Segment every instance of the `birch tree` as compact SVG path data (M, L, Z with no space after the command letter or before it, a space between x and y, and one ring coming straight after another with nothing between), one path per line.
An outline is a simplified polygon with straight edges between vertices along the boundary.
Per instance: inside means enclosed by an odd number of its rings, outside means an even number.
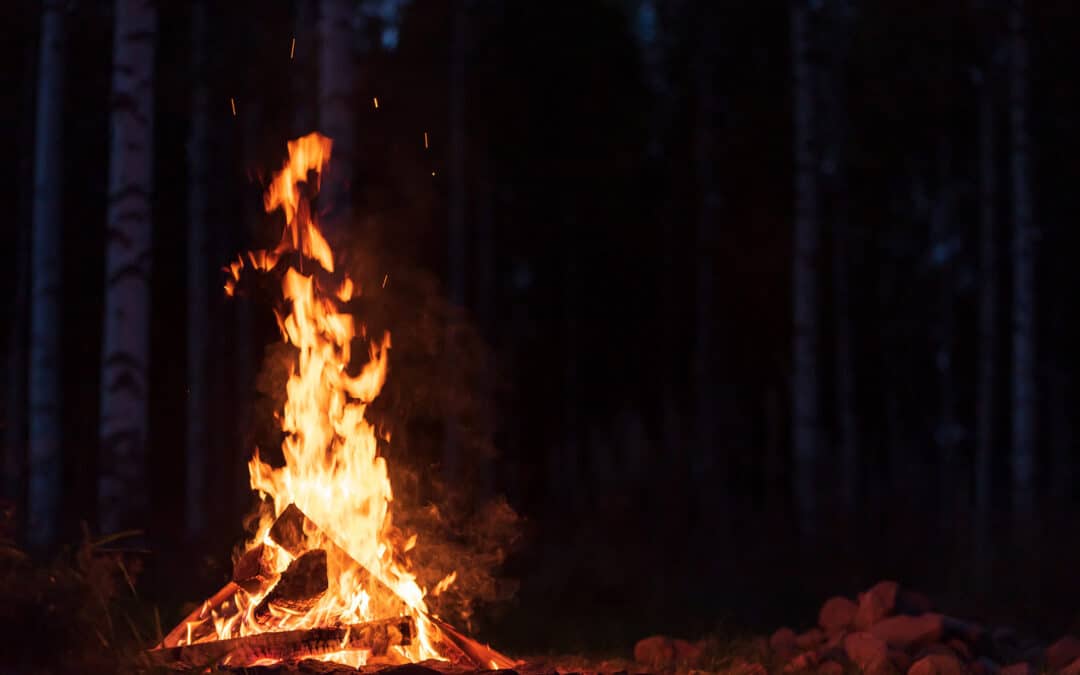
M1022 536L1032 525L1034 514L1034 474L1036 397L1035 382L1035 235L1032 212L1028 119L1028 56L1027 33L1023 0L1013 0L1009 13L1010 39L1010 132L1012 183L1013 257L1012 344L1012 483L1014 523L1018 535Z
M99 472L98 491L100 528L107 533L142 523L150 503L146 476L148 424L147 408L149 348L151 247L151 200L153 165L153 70L157 20L155 3L150 0L117 0L115 7L107 215L106 220L105 292L102 361Z
M186 510L188 535L193 538L201 535L205 527L206 487L206 473L209 438L207 427L207 355L209 320L208 209L208 89L206 81L206 2L201 0L192 5L192 59L193 81L191 117L187 147L188 172L187 289L187 317L186 482Z
M792 394L795 489L795 502L798 510L800 533L807 540L817 529L817 509L815 483L819 436L818 366L817 362L819 345L817 264L819 243L818 200L813 132L814 126L813 74L810 62L810 8L807 0L793 0L790 7L793 86L793 125L795 177L794 183L793 284L793 375Z
M62 135L64 73L65 3L58 0L43 2L36 110L31 280L28 402L29 406L28 446L29 466L27 535L32 547L46 547L56 542L62 490L60 300L62 281Z

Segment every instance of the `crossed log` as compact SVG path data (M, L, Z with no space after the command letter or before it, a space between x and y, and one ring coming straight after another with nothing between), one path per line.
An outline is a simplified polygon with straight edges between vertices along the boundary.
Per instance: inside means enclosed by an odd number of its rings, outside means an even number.
M204 642L181 646L156 648L146 652L146 665L153 667L167 667L181 669L192 669L231 665L248 666L263 660L282 661L295 661L345 650L368 650L372 656L384 656L392 646L409 645L416 628L412 617L396 617L388 619L340 627L331 627L263 633L242 637Z
M342 549L295 505L291 503L272 525L269 535L273 542L297 558L276 582L263 563L263 545L250 549L236 563L232 580L175 627L156 648L146 652L150 665L186 668L214 665L248 665L262 659L293 661L339 651L367 649L374 656L385 655L391 646L408 646L416 632L416 626L405 602L376 575ZM385 606L375 608L377 613L399 615L394 618L349 626L263 633L251 636L180 645L195 627L205 625L213 612L231 599L239 589L256 590L273 581L276 585L255 610L257 616L268 616L270 603L299 610L311 606L326 589L326 562L328 558L351 562L362 573L362 582L372 589L377 588L381 591L372 595L381 599ZM486 669L512 668L517 662L462 634L437 617L416 612L434 628L431 637L439 651L455 664L466 664ZM320 549L307 550L307 540L311 535L321 535Z

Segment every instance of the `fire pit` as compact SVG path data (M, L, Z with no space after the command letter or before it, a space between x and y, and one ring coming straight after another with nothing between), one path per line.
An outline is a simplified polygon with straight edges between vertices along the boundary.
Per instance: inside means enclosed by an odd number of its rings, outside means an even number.
M347 274L335 274L333 252L315 223L307 199L317 193L319 177L330 158L332 141L314 132L288 144L289 158L266 190L264 203L267 213L282 209L287 224L280 244L272 250L253 251L231 263L225 291L232 295L245 267L262 272L285 268L281 287L288 309L277 314L281 335L299 351L287 385L287 400L281 415L285 464L275 468L261 459L257 450L249 463L251 486L262 497L258 529L235 562L232 580L176 626L146 657L149 665L179 668L252 667L313 659L351 666L404 664L431 661L483 669L509 668L517 662L471 639L428 611L425 591L407 569L403 558L417 543L415 536L397 546L390 537L392 492L386 460L378 454L376 430L365 417L366 407L379 395L386 376L390 335L372 337L340 306L360 291ZM357 336L368 341L368 360L355 376L350 374L351 344ZM457 578L451 571L435 588L442 591Z

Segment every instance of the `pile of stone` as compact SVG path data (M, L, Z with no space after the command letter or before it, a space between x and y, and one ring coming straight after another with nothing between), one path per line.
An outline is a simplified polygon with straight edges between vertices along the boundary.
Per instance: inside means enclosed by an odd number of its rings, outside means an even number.
M935 612L929 600L922 594L901 588L895 581L881 581L854 599L839 596L828 599L820 609L817 626L798 633L790 628L780 628L761 646L761 666L740 659L728 663L743 674L771 670L787 673L818 673L822 675L840 675L854 671L876 675L1034 675L1041 673L1080 675L1080 638L1066 636L1048 646L1035 640L1024 639L1008 628L990 628ZM635 649L635 660L653 669L692 670L729 669L701 663L704 645L655 637L640 641Z

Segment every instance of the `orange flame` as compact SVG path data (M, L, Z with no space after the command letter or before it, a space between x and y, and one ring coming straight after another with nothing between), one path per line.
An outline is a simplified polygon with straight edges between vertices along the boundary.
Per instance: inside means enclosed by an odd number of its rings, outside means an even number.
M277 320L284 338L299 351L287 384L287 399L282 416L284 466L272 467L255 454L249 463L251 487L269 501L249 549L262 543L277 574L282 573L294 557L269 539L270 527L288 505L294 503L349 555L328 556L328 590L312 609L302 612L269 603L270 618L257 619L254 611L270 589L234 594L232 611L211 611L214 633L206 639L221 639L264 632L356 623L385 617L386 607L402 602L415 618L418 634L409 647L396 647L399 657L413 661L442 657L431 644L433 630L426 617L425 594L412 574L398 566L394 557L415 545L415 536L398 552L388 537L392 492L385 459L378 454L376 430L365 417L366 408L379 394L386 377L390 334L370 342L366 362L355 377L349 374L352 341L358 328L351 315L339 311L339 304L352 298L357 288L345 274L334 290L324 291L323 281L289 266L284 275L281 289L291 311ZM310 193L318 190L319 175L331 157L331 139L313 133L288 143L289 158L265 191L264 205L268 213L281 208L287 223L280 243L274 250L249 252L246 262L259 271L273 269L286 253L295 252L318 263L326 273L334 273L333 253L312 217L304 185ZM325 658L355 665L366 663L367 651L333 653ZM224 270L230 274L225 290L232 295L246 260L241 256ZM396 597L383 598L386 588L366 582L369 573L384 583ZM454 582L453 573L439 584L438 593ZM320 548L321 541L308 541L309 548Z

